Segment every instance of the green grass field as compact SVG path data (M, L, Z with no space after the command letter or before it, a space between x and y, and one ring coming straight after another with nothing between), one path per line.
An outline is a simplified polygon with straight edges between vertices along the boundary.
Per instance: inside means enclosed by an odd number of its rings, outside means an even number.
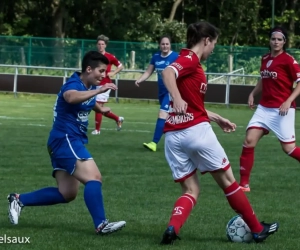
M13 244L0 245L0 249L68 249L72 250L91 249L126 249L130 250L163 249L202 249L206 250L249 249L266 249L271 250L280 249L300 249L300 218L299 213L300 201L299 197L300 175L299 163L285 155L281 150L279 143L272 133L262 140L256 150L256 159L251 182L251 193L247 194L260 220L280 222L279 232L272 236L263 244L241 244L228 242L225 233L225 226L229 219L235 215L227 203L222 191L217 186L209 174L200 177L201 193L200 198L189 219L182 229L180 235L182 240L169 247L158 245L168 222L173 205L180 193L180 185L173 182L169 168L164 157L163 139L160 144L157 152L148 152L142 147L142 143L151 141L158 110L158 106L153 104L109 103L114 112L125 117L123 131L117 132L113 121L103 117L103 129L100 136L90 136L88 147L103 175L103 191L107 217L111 220L127 220L127 226L120 232L107 236L95 236L92 221L83 200L83 186L75 201L69 204L44 207L26 207L23 211L17 226L10 225L7 216L7 194L11 192L26 192L56 184L51 175L52 169L46 148L46 144L52 121L52 109L56 96L23 96L16 98L10 95L0 94L0 178L1 182L0 217L0 235L30 237L30 244L11 245ZM237 179L239 171L239 159L245 128L253 112L243 107L230 109L219 106L210 106L209 109L231 119L239 126L234 134L225 134L214 124L214 129L230 160ZM297 136L299 136L300 119L297 111L296 126ZM90 133L93 128L93 114L90 115Z

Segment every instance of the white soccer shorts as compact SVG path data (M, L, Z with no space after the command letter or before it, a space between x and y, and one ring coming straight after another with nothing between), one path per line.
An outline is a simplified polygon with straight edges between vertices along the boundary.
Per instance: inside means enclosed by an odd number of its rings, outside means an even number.
M259 105L256 110L247 127L247 130L253 128L259 129L263 129L267 135L271 129L279 140L284 143L292 143L296 141L295 132L295 108L290 108L286 116L279 116L279 108L267 108L263 106Z
M197 169L203 174L207 172L213 172L221 169L226 170L231 167L226 154L223 148L219 142L209 122L204 122L189 128L177 131L167 132L165 136L165 155L172 172L173 178L176 182L181 182L183 181L195 173Z
M111 89L110 89L105 92L97 95L96 97L96 101L99 102L105 103L109 101L108 100L110 96ZM97 88L101 88L103 86L97 86Z

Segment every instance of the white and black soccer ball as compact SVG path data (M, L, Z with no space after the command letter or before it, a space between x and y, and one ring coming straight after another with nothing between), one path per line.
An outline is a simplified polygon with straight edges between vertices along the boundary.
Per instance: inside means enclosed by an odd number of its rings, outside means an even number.
M245 222L241 217L240 215L236 215L238 216L234 216L227 224L226 229L226 234L229 241L233 242L246 243L250 243L253 241L253 237L251 231L248 226Z

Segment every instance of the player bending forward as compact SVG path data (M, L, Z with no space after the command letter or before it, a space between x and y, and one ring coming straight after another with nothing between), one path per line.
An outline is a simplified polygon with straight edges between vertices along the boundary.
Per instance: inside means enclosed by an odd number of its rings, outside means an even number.
M180 54L178 59L165 69L162 73L163 80L172 98L170 105L172 109L165 125L165 155L171 169L174 180L181 184L182 194L175 203L171 217L162 239L161 244L172 244L178 237L179 231L187 219L196 203L199 195L199 185L197 171L198 169L202 174L209 172L223 191L230 205L235 212L240 214L251 230L253 238L256 242L262 242L271 234L277 231L279 226L277 222L269 224L263 222L259 222L245 194L240 188L233 175L229 161L225 152L212 129L209 121L214 121L226 132L235 131L236 125L228 120L212 112L205 110L204 103L204 99L207 88L206 77L200 62L208 58L215 46L219 33L217 29L212 25L206 22L200 22L189 25L187 32L187 48L181 50Z
M8 210L9 218L12 224L18 224L18 220L22 208L28 206L45 206L63 203L67 203L75 199L79 189L80 183L85 184L84 193L84 200L93 220L95 229L97 234L108 234L121 229L126 223L125 221L113 222L109 223L105 215L102 193L102 177L96 164L91 155L84 146L88 141L87 135L88 117L92 109L96 112L105 113L111 110L107 107L102 107L96 103L95 96L110 89L116 89L115 85L111 83L105 84L101 89L96 89L96 87L105 75L105 71L109 62L105 56L96 51L89 51L84 57L82 61L82 74L75 72L67 82L62 87L58 95L54 108L54 120L52 129L49 136L47 145L53 168L53 176L57 182L57 187L47 187L32 192L19 194L15 193L8 195L8 199L9 205Z

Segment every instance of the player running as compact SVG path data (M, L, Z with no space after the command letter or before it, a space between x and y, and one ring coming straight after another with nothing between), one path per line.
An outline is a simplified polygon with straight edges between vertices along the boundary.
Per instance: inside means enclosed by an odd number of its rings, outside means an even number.
M100 88L107 83L111 83L111 77L112 77L118 73L124 68L122 64L113 54L106 52L106 47L109 40L109 38L103 35L99 35L97 39L97 45L98 51L108 58L109 62L106 72L105 76L100 83L99 88ZM116 115L112 112L108 112L104 114L99 113L95 112L95 130L91 132L93 133L91 134L96 135L100 134L100 131L102 120L103 115L107 117L116 121L117 126L117 130L120 131L122 127L122 124L124 120L124 117L118 116ZM110 95L111 89L108 89L107 91L97 95L96 98L97 103L98 103L103 107L105 103L107 103ZM113 65L117 67L114 71L111 71L112 64Z
M223 191L230 205L235 212L241 215L251 230L253 238L256 242L262 242L271 234L277 231L279 226L277 222L269 224L263 222L259 222L245 194L241 189L235 179L227 156L223 148L220 144L210 124L211 121L216 122L224 132L230 132L235 130L236 126L235 124L217 114L206 110L204 106L204 100L207 89L206 77L200 62L208 58L215 46L219 33L215 27L206 21L190 24L187 30L187 48L181 50L179 58L169 66L162 73L162 77L172 99L170 105L171 110L165 124L165 155L175 181L180 183L182 191L182 195L176 201L174 207L168 226L163 235L161 244L172 244L178 237L179 231L186 221L197 201L199 194L199 185L197 169L203 174L209 172Z
M171 50L171 38L168 36L162 36L159 41L160 52L153 55L153 56L147 69L144 73L135 83L136 86L139 87L140 83L148 79L152 74L156 70L158 78L158 89L159 91L158 96L160 107L153 137L152 142L143 144L145 148L155 152L157 149L157 145L163 135L163 131L166 119L168 117L169 105L170 99L168 91L165 86L161 77L161 72L170 64L177 59L178 53Z
M67 203L75 199L78 192L80 183L85 184L84 193L84 200L93 220L95 229L97 234L108 234L121 229L126 223L125 221L109 222L106 217L103 202L102 191L102 177L96 164L91 155L84 146L88 141L87 134L88 120L88 116L92 109L96 112L105 113L110 112L110 108L101 106L97 104L95 98L97 94L102 93L110 89L117 89L113 83L107 83L100 88L95 88L105 75L105 73L109 60L103 55L96 51L91 51L86 53L82 61L82 73L75 72L67 82L62 87L58 94L56 102L54 106L54 120L52 129L49 136L47 145L53 168L53 176L57 182L57 187L47 187L32 192L19 194L15 193L8 195L8 199L9 205L8 210L9 218L12 224L18 224L20 214L23 207L30 206L45 206L63 203Z
M262 57L260 71L261 77L256 86L250 94L248 100L248 105L252 110L254 107L254 98L257 94L262 93L260 102L254 114L247 127L246 134L243 144L242 152L240 158L240 185L244 192L250 192L250 175L254 162L254 149L258 142L264 135L268 134L270 130L274 132L278 139L284 152L289 156L294 158L300 162L300 148L296 147L295 128L295 110L296 106L295 99L300 95L300 88L299 83L294 90L293 84L300 81L300 68L297 61L285 51L285 46L288 38L287 33L282 27L276 27L271 30L269 35L270 39L270 52Z

